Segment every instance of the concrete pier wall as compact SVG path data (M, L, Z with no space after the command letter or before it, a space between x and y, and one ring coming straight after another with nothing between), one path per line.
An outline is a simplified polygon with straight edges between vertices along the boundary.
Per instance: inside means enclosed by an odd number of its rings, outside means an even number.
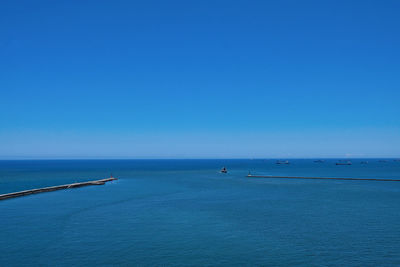
M252 175L250 174L245 177L252 178L269 178L288 179L311 179L330 180L351 180L370 181L389 181L400 182L400 179L388 179L368 178L348 178L328 177L315 177L287 176L283 176L263 175Z

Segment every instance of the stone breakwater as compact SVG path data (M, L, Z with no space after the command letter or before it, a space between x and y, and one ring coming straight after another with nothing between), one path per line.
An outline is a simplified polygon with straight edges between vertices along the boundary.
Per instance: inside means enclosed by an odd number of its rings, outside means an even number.
M0 200L4 200L6 199L24 196L34 194L59 190L75 188L86 186L97 185L103 185L107 182L117 180L117 178L112 177L104 179L91 181L76 183L62 185L56 186L33 189L16 192L4 194L0 195Z

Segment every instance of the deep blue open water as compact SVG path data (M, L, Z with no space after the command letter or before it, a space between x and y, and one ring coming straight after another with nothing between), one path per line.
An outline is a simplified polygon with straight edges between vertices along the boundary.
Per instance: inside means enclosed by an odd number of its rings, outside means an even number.
M400 182L362 181L258 179L245 177L246 173L303 176L378 178L400 178L400 161L380 162L376 159L369 159L369 164L360 164L360 160L353 160L352 166L336 166L333 159L319 164L309 160L291 160L291 165L276 165L274 160L150 160L0 161L0 194L32 188L105 178L111 173L120 180L101 186L92 186L46 193L0 201L0 266L283 266L400 266ZM229 169L229 174L222 174L217 171L224 165Z

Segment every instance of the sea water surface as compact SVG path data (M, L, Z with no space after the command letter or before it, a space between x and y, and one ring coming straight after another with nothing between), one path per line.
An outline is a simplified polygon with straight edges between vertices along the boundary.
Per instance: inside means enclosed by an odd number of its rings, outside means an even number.
M400 266L400 182L366 181L310 180L245 178L249 171L253 174L277 175L400 179L400 162L390 160L382 162L377 159L368 159L369 164L361 164L362 159L354 160L352 166L335 166L336 159L317 164L312 159L291 160L289 165L277 165L274 160L256 160L64 160L0 161L0 194L33 188L106 178L112 174L120 180L100 186L92 186L33 195L0 201L0 266L257 266ZM218 173L222 166L228 167L228 174Z

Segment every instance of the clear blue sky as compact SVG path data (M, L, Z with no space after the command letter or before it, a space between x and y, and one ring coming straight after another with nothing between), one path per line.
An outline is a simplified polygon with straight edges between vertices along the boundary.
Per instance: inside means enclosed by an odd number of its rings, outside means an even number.
M400 1L136 1L6 1L0 2L0 158L197 158L292 157L400 157Z

